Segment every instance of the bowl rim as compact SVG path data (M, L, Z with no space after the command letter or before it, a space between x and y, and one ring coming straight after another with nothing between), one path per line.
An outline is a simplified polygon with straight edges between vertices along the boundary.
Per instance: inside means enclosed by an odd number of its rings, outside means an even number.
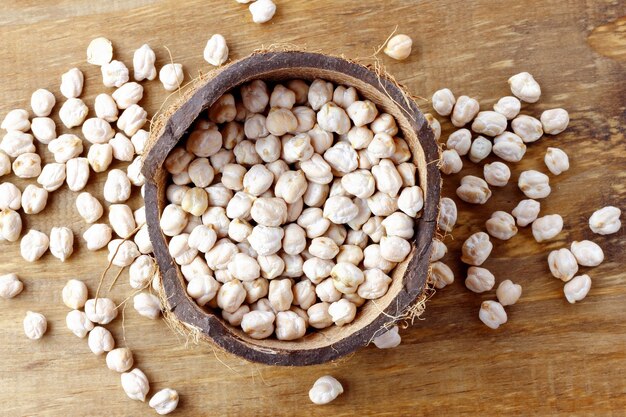
M250 361L273 365L311 365L331 361L354 351L370 342L377 330L411 306L420 297L426 285L432 240L435 236L441 185L441 179L437 163L440 150L426 119L416 104L395 81L363 65L339 57L318 53L299 51L267 51L254 53L219 69L196 89L167 119L166 123L155 132L151 132L150 148L144 155L142 172L146 179L145 186L146 221L170 310L178 320L201 330L202 334L222 349ZM201 309L187 294L180 277L179 269L169 254L165 237L158 226L160 222L159 196L157 182L165 158L202 112L223 94L236 86L253 79L262 78L273 72L290 68L332 71L364 82L388 96L402 112L408 115L406 119L414 131L424 154L427 188L422 187L424 194L424 208L415 228L419 231L412 240L414 251L403 277L402 287L387 308L362 328L335 343L313 349L281 349L255 345L243 339L229 329L221 317Z

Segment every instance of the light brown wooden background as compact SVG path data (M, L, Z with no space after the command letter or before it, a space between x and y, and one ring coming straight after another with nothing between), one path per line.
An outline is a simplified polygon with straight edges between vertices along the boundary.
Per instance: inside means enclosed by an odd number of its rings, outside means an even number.
M423 319L402 333L403 343L398 349L383 351L369 346L341 363L304 368L274 368L246 363L203 346L189 348L161 322L140 318L131 307L125 311L125 342L120 319L112 327L119 345L128 345L151 382L151 393L170 385L182 394L178 415L495 415L626 415L626 277L624 271L624 231L605 237L593 235L586 225L589 214L608 203L626 209L625 139L626 109L626 4L622 1L529 0L517 1L387 1L278 0L279 11L269 25L253 25L246 7L233 1L85 0L4 0L0 9L1 60L0 65L0 116L13 107L28 107L30 93L41 86L57 92L61 73L77 65L87 74L84 97L91 108L94 96L103 90L98 69L85 63L85 48L96 35L112 39L116 57L130 66L134 49L147 42L157 51L159 67L169 61L166 45L176 62L183 63L189 78L209 69L201 54L209 35L220 32L227 38L233 60L267 44L287 42L353 58L370 56L396 26L414 39L414 53L402 64L383 57L386 67L415 94L428 98L436 89L448 86L456 93L477 97L485 109L508 92L506 79L523 69L532 72L543 86L542 101L523 110L537 117L543 109L558 106L568 108L572 121L567 132L531 145L525 159L514 167L513 180L482 208L463 204L454 240L447 238L452 253L446 258L457 274L456 282L433 297ZM27 288L16 300L0 301L0 415L101 416L134 416L152 413L146 405L127 399L120 386L119 377L64 327L66 311L59 293L68 277L86 279L92 292L106 263L106 252L88 253L80 242L72 259L64 265L47 253L40 263L28 264L19 257L18 244L1 244L0 273L19 272ZM463 287L464 269L456 259L463 237L480 229L492 210L513 208L522 196L515 183L520 170L532 168L546 171L542 161L547 146L560 146L570 154L572 170L552 180L553 193L542 205L542 214L563 214L566 228L553 242L536 244L527 228L507 243L498 242L487 264L499 281L510 277L525 288L520 303L508 309L510 323L493 332L476 319L480 302L495 294L473 295ZM547 252L584 238L591 238L605 248L606 262L589 272L594 282L588 298L578 305L568 305L562 294L562 283L551 277L546 264ZM42 214L25 219L26 227L37 227L47 232L52 226L69 225L79 235L85 228L74 208L73 197L65 187L52 195L48 208ZM316 408L308 400L307 391L316 378L329 372L342 381L347 392L331 405ZM44 313L49 318L49 333L39 342L28 341L22 333L22 319L28 309ZM166 97L157 80L148 84L144 105L153 113ZM124 273L111 295L119 302L131 292ZM452 196L461 176L446 179L445 194ZM90 182L89 191L100 192L103 176ZM480 173L482 168L467 162L469 173Z

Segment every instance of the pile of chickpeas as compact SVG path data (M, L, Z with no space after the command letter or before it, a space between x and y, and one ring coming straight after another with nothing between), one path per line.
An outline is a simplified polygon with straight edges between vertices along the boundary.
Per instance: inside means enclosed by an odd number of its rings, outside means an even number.
M416 181L416 170L408 144L399 134L396 122L391 115L380 112L373 102L360 98L356 89L317 79L309 83L300 79L271 85L261 80L252 81L218 99L195 125L184 141L170 153L164 164L172 179L166 193L168 203L161 216L161 229L169 238L169 251L187 281L187 292L199 305L219 309L224 320L254 338L261 339L274 335L278 340L295 340L305 335L308 328L319 329L350 324L364 302L384 297L392 281L391 273L398 263L405 261L411 252L416 218L423 206L423 193Z

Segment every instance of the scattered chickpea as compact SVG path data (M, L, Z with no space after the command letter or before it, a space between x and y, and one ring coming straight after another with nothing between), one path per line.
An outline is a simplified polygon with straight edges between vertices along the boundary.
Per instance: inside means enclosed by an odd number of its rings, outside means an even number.
M456 102L456 99L451 90L447 88L443 88L445 89L438 90L434 93L431 100L433 108L439 115L444 116L449 116L452 112L453 109Z
M109 87L120 87L125 83L129 81L129 73L128 69L124 63L117 60L113 60L101 66L101 70L102 78L104 86Z
M459 173L463 168L463 162L460 157L456 150L452 149L448 149L441 153L441 165L439 168L445 175L455 174Z
M276 6L272 0L257 0L251 4L250 3L249 10L251 14L253 22L260 24L265 23L271 20L274 15L276 11Z
M176 63L170 63L163 66L159 72L159 79L163 85L164 89L167 91L174 91L180 88L181 85L184 78L182 64Z
M539 85L531 74L527 72L522 72L509 78L508 82L512 92L515 96L524 101L530 103L534 103L539 100L541 93L541 89Z
M517 135L510 132L504 132L494 138L492 150L495 155L508 162L520 162L526 151L526 146L521 138Z
M309 392L309 398L314 404L321 405L327 404L336 399L339 395L343 393L343 388L340 382L333 377L328 375L318 378Z
M534 142L541 138L543 134L542 124L539 120L533 117L526 115L520 115L511 121L511 126L515 134L519 136L524 143Z
M485 204L492 194L487 184L482 178L469 175L462 178L459 186L456 191L457 196L466 202L473 204Z
M621 219L620 221L621 211L619 208L612 206L607 206L595 211L589 219L589 227L595 234L606 235L616 233L621 227Z
M55 96L49 91L45 89L39 89L32 93L31 100L31 107L35 115L39 117L45 117L49 116L56 102Z
M121 380L122 387L129 398L133 400L144 401L146 396L149 391L149 383L146 376L138 367L129 372L122 373Z
M451 118L452 124L457 127L461 127L465 125L471 121L476 115L479 111L479 105L478 101L474 99L467 96L459 96L455 104Z
M521 173L518 180L518 186L523 193L528 197L532 199L538 199L547 197L550 194L551 190L548 176L535 170L528 170Z
M0 275L0 298L6 299L10 299L15 297L21 293L23 289L23 283L14 272L9 274Z
M538 201L531 199L526 199L520 201L517 206L513 209L511 214L516 218L517 226L524 227L532 223L536 220L538 215L540 211L540 204Z
M228 58L229 50L224 37L220 34L214 34L207 42L206 46L204 50L204 59L210 64L214 66L219 66L223 64Z
M155 80L157 73L155 66L156 55L149 45L145 44L134 52L133 59L134 77L136 81L149 80Z
M408 36L403 34L399 34L392 37L387 43L384 49L384 53L390 57L396 60L402 60L406 59L410 55L412 47L412 39Z
M440 200L439 212L438 227L445 232L451 232L456 224L457 218L457 207L454 201L455 200L445 197Z
M472 130L477 133L493 137L503 133L507 126L507 118L503 115L495 111L481 111L476 116L472 124Z
M116 348L107 353L106 358L106 364L109 369L119 373L127 372L128 370L132 368L134 361L132 353L130 349L126 348Z
M481 136L479 136L473 140L468 154L471 162L478 163L487 157L491 152L493 147L492 142L488 140Z
M569 159L567 154L563 150L556 148L549 147L546 152L544 159L544 161L548 169L555 175L559 175L569 169Z
M424 117L432 131L433 131L435 141L438 141L440 139L441 131L441 127L440 123L432 114L428 113L427 112L424 116Z
M510 280L507 279L501 282L498 287L496 293L498 300L502 306L506 306L515 304L521 296L522 292L522 288L520 284L515 284Z
M42 314L30 311L27 311L26 315L23 322L24 331L27 337L32 340L37 340L42 338L45 333L47 329L47 322L46 318Z
M554 109L550 109L545 111L541 114L540 119L544 132L551 135L555 135L560 133L564 131L567 127L569 123L569 115L567 111L561 108L556 108Z
M506 186L510 178L511 174L510 170L507 165L501 162L497 161L490 164L485 164L483 168L483 175L485 180L488 184L493 186L502 187Z
M463 244L461 261L470 265L478 266L482 265L489 256L493 248L493 244L489 241L489 235L483 232L479 232L472 234Z
M159 391L153 395L149 402L149 406L155 410L157 414L161 415L165 415L170 413L174 411L177 407L179 400L179 395L177 391L169 388L166 388Z
M493 274L488 270L484 268L472 266L473 267L468 268L467 276L465 280L465 286L473 292L478 293L482 293L488 291L492 289L495 283L495 278Z
M463 128L455 131L448 137L446 144L446 148L456 150L457 153L462 156L466 155L469 151L471 147L471 132L467 129Z
M548 264L551 272L554 277L566 282L572 279L578 270L578 264L575 257L570 250L563 248L562 249L551 251L548 257Z
M491 218L486 221L485 226L489 234L494 237L501 240L508 240L517 234L518 229L515 224L515 220L513 216L503 211L497 211L491 214Z
M571 251L575 257L578 264L582 266L594 267L600 265L604 259L604 253L600 246L593 242L588 240L584 240L579 242L577 241L572 242L571 247Z
M573 304L585 298L589 291L592 283L590 276L585 274L583 275L576 276L564 285L564 294L566 298L569 303Z
M561 216L557 214L552 215L547 215L537 219L533 221L532 226L532 230L533 236L537 242L545 241L553 238L559 234L562 230L563 226L563 220Z
M85 338L87 335L94 327L93 323L89 320L84 312L77 310L72 310L67 314L66 319L66 325L69 330L76 336L80 338Z
M89 45L87 49L87 62L94 65L101 66L110 62L112 58L113 54L113 50L111 42L107 39L103 37L99 37L92 40Z
M448 285L452 284L454 281L454 273L447 265L440 261L436 261L431 264L431 270L430 279L432 282L434 287L438 289L442 289Z
M482 302L479 314L479 319L487 326L493 329L496 329L507 322L507 315L503 307L500 303L495 301L490 300Z
M507 120L512 120L518 115L521 108L521 104L519 100L515 97L511 96L506 96L499 99L497 103L494 104L493 110L505 116Z
M399 334L399 328L396 324L388 330L374 338L373 342L376 347L380 349L390 349L399 346L401 342L401 338Z

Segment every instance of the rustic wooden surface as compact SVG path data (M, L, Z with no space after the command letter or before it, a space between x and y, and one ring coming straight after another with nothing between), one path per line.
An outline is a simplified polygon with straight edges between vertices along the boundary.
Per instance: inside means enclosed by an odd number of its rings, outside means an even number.
M508 92L506 78L522 69L532 71L543 87L542 101L523 110L537 117L543 109L559 106L569 109L572 121L566 133L531 144L526 158L514 167L513 181L481 208L460 203L460 225L447 240L452 251L446 258L458 275L455 284L435 294L421 320L402 332L403 342L398 349L382 351L370 346L340 363L304 368L275 368L245 363L205 346L187 346L161 322L140 318L131 307L125 310L124 334L121 319L111 326L119 345L128 345L151 381L151 393L170 385L181 393L178 415L534 415L624 415L626 407L626 283L624 269L624 231L605 237L592 234L585 223L594 209L610 204L626 209L626 102L626 18L626 4L621 1L481 1L452 3L443 1L330 1L283 0L272 23L261 26L253 24L245 7L233 1L174 1L140 0L96 2L88 0L5 1L0 11L0 36L3 44L0 65L0 116L13 107L28 107L30 93L39 87L51 88L59 99L60 74L75 65L87 74L85 97L90 107L95 95L102 91L98 69L85 63L85 48L92 38L104 35L114 42L115 56L130 65L133 50L146 42L156 49L159 66L169 61L167 45L175 61L183 63L189 78L209 69L201 55L209 35L218 32L226 36L234 59L265 45L284 41L355 58L369 56L395 27L414 38L414 53L402 64L381 57L388 69L415 94L426 97L442 86L480 99L483 109ZM67 331L60 290L70 276L86 280L93 295L99 275L106 265L106 252L88 253L80 241L72 258L64 265L47 253L40 262L28 264L19 257L18 245L2 243L0 273L18 272L25 282L25 291L15 300L0 300L0 415L132 416L150 414L147 405L129 400L120 388L119 376L106 368L103 357L94 357L85 344ZM514 184L521 169L545 169L542 160L547 146L560 146L570 154L572 170L558 177L551 176L553 194L542 203L542 213L560 213L565 219L565 229L553 242L536 244L527 227L507 243L498 242L487 264L499 281L510 277L525 288L520 303L508 309L510 322L498 331L489 330L476 319L480 302L495 294L473 295L462 286L464 269L457 260L462 237L480 229L492 210L513 208L522 195ZM594 278L591 293L581 304L569 305L562 296L562 283L550 277L546 262L548 251L587 237L603 246L607 260L598 268L581 270ZM53 194L44 213L25 218L25 226L49 231L52 226L69 225L78 236L86 228L75 211L71 194L65 187ZM307 391L316 378L330 372L344 383L345 393L329 406L317 407L308 402ZM49 333L36 343L23 336L22 320L27 310L43 312L49 319ZM157 80L148 84L144 106L154 113L166 97ZM125 272L110 295L119 302L131 293ZM444 194L452 196L460 178L457 174L446 181ZM99 194L104 176L91 180L88 189ZM468 173L480 173L482 168L468 163ZM444 123L444 132L451 132L450 123Z

